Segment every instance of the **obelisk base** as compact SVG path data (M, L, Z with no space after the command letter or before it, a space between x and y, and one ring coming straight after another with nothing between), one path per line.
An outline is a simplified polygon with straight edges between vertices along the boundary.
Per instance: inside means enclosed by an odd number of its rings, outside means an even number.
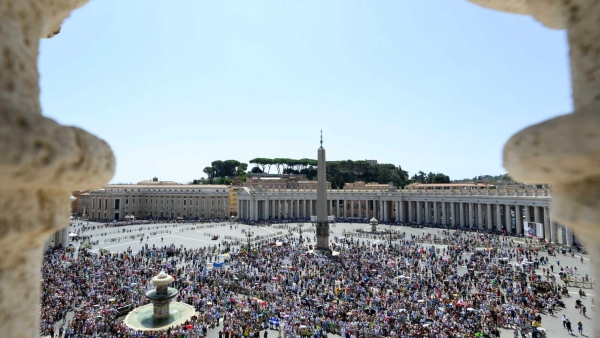
M329 225L327 221L323 221L325 222L317 222L316 227L316 238L317 236L316 248L322 250L329 250Z

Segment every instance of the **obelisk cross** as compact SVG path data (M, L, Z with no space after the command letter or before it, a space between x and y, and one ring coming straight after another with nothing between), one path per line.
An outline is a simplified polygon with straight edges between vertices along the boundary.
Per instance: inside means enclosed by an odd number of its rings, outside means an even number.
M323 139L322 134L322 129L321 131L321 135L320 142L322 148Z

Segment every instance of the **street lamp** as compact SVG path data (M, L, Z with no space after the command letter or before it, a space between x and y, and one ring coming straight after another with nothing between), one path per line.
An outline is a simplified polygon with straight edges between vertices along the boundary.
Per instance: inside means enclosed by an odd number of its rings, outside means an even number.
M248 254L250 254L250 241L252 237L255 234L251 231L247 231L246 236L248 239Z
M302 243L302 228L304 224L302 223L300 223L298 224L300 236L300 240Z

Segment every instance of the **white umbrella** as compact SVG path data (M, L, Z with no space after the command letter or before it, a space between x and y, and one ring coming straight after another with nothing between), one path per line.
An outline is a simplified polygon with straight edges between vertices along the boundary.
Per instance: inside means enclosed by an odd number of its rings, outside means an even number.
M476 309L472 308L467 308L467 311L473 311Z
M79 235L75 233L71 233L67 236L71 237L75 237L79 236Z

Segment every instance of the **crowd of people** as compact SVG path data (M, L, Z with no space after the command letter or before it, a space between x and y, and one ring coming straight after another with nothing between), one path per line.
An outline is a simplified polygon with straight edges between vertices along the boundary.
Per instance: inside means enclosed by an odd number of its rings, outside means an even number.
M119 254L94 253L81 248L76 253L52 248L44 257L41 305L41 329L54 337L206 337L210 330L217 330L219 338L258 338L261 333L296 338L309 336L320 338L333 334L346 338L379 337L499 337L501 328L513 330L515 338L528 333L534 337L545 336L544 323L550 319L546 316L564 305L564 289L549 271L554 269L545 251L507 237L489 234L439 230L437 235L428 235L432 241L443 239L453 244L443 246L419 243L412 237L390 243L373 244L359 238L334 237L331 242L334 255L310 251L305 239L290 235L283 242L259 243L249 246L216 245L195 250L172 245L148 246L135 254L131 249ZM199 314L182 324L160 332L134 330L123 323L121 309L148 304L144 292L151 288L150 279L163 270L177 279L172 286L180 290L177 300L194 306ZM276 317L279 332L268 332ZM210 262L225 260L223 267L213 268ZM580 308L584 308L588 297L581 297ZM73 313L72 319L67 319L67 313Z

